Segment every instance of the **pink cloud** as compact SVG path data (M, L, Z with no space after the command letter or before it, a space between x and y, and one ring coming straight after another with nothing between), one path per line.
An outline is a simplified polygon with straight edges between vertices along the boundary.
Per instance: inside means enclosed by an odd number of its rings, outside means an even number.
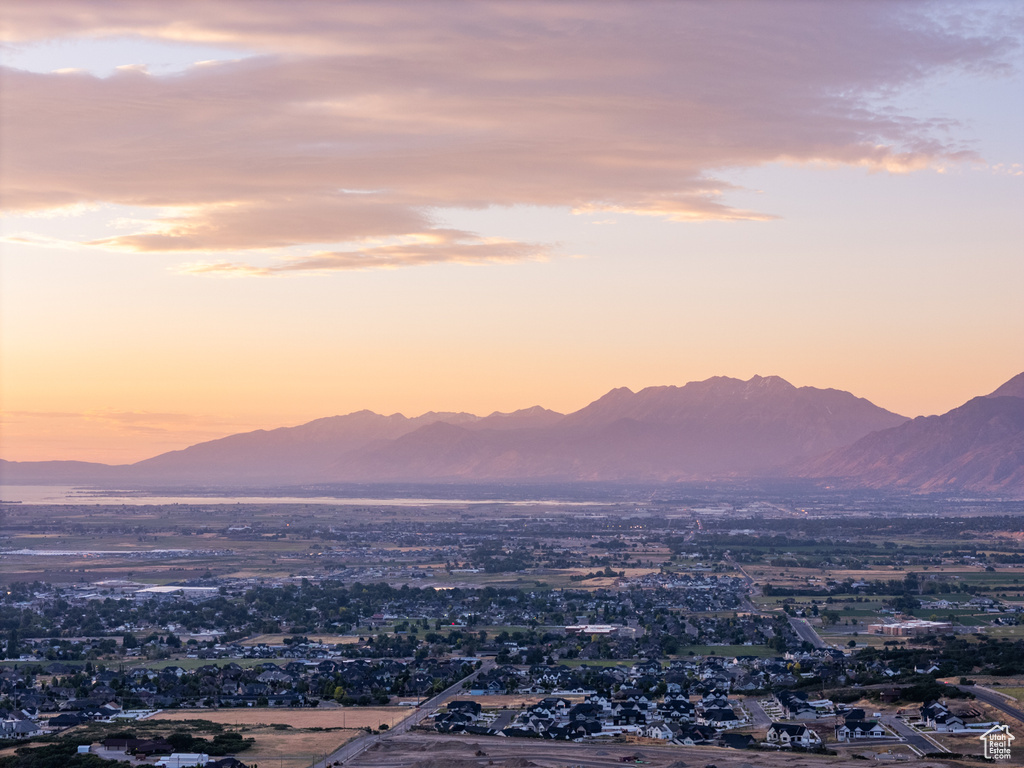
M180 271L190 274L206 274L238 277L265 276L290 272L315 272L374 269L390 269L407 266L419 266L445 262L472 265L546 259L553 249L549 245L526 243L496 238L481 238L470 233L453 230L434 229L427 233L412 238L410 242L342 251L323 251L268 267L260 267L243 263L224 261L210 263L202 262L185 265Z
M936 125L877 107L874 98L946 69L1002 69L1013 42L975 18L943 16L928 5L892 3L305 3L253 2L179 3L46 1L20 4L5 14L12 39L119 34L211 41L261 54L246 59L194 67L183 74L161 77L126 68L105 79L78 72L41 74L5 71L1 189L7 207L29 211L98 201L173 210L149 227L95 243L117 249L216 253L333 244L331 249L265 269L223 259L196 270L260 273L538 258L553 249L463 233L453 239L438 222L444 208L531 205L631 212L680 220L771 218L771 211L740 210L728 202L731 188L715 174L777 161L845 164L898 173L972 158L969 148L940 137ZM380 245L389 237L413 242Z

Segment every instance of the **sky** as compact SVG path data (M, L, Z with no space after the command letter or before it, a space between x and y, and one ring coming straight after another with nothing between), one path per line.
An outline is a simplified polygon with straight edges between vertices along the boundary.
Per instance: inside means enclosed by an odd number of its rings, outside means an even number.
M715 376L779 375L796 385L843 389L906 416L942 413L1024 371L1024 8L1017 2L498 2L336 3L272 0L17 0L5 5L0 96L0 458L19 461L61 459L126 463L238 431L291 425L366 408L381 413L510 411L537 405L569 413L615 388L678 384Z

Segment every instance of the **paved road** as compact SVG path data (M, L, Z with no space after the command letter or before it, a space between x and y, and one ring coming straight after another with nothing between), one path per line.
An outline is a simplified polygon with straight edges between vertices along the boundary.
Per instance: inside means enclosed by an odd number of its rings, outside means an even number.
M816 648L821 649L830 647L818 634L814 628L804 619L797 618L790 616L789 621L791 626L801 639L810 643Z
M907 744L916 749L922 754L934 752L947 752L948 750L922 733L916 731L894 716L890 715L884 715L880 718L884 725L901 736Z
M496 664L492 659L484 660L480 668L422 704L408 717L388 731L381 734L369 734L357 738L344 745L326 758L313 763L312 768L326 768L336 762L345 763L357 756L376 743L407 731L435 712L446 702L463 691L463 683L474 679L479 675L493 668Z
M491 724L488 727L495 731L499 731L510 725L514 717L518 714L518 710L509 710L499 714L495 721Z
M955 686L961 690L969 692L975 695L977 699L990 705L1022 723L1024 723L1024 710L1012 705L1008 699L983 688L976 686Z
M752 698L748 698L743 702L751 716L751 725L756 728L767 728L771 726L772 720L762 707L758 701Z

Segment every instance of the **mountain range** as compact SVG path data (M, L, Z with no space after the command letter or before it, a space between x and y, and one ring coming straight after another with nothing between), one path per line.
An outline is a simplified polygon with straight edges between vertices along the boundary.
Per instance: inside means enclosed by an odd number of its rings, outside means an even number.
M894 428L872 433L850 445L808 462L795 473L807 477L833 477L848 485L863 487L904 489L918 492L972 491L1024 496L1024 376L1022 372L987 396L977 397L942 415L915 418Z
M231 435L128 465L114 466L81 462L0 462L3 483L257 487L293 484L399 482L675 482L797 476L850 487L891 488L922 492L960 490L1024 496L1024 373L986 397L976 398L946 414L910 420L841 390L797 387L776 376L756 376L746 381L721 376L677 386L649 387L638 392L617 388L576 412L564 415L539 407L481 417L466 413L428 413L414 418L363 411L316 420L303 425Z

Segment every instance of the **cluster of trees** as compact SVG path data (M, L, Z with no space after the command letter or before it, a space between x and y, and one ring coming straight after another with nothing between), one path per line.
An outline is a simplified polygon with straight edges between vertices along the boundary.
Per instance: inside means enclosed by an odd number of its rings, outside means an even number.
M880 648L866 648L859 652L858 661L869 662L876 659L885 661L898 668L907 669L921 668L930 664L938 657L939 676L956 676L976 674L999 676L1018 676L1024 674L1024 640L995 639L985 635L976 634L969 638L962 636L928 636L921 638L918 647L889 646Z
M52 768L57 765L63 768L132 768L129 762L107 760L93 754L77 754L77 742L69 741L56 744L17 748L14 755L0 757L0 768Z

